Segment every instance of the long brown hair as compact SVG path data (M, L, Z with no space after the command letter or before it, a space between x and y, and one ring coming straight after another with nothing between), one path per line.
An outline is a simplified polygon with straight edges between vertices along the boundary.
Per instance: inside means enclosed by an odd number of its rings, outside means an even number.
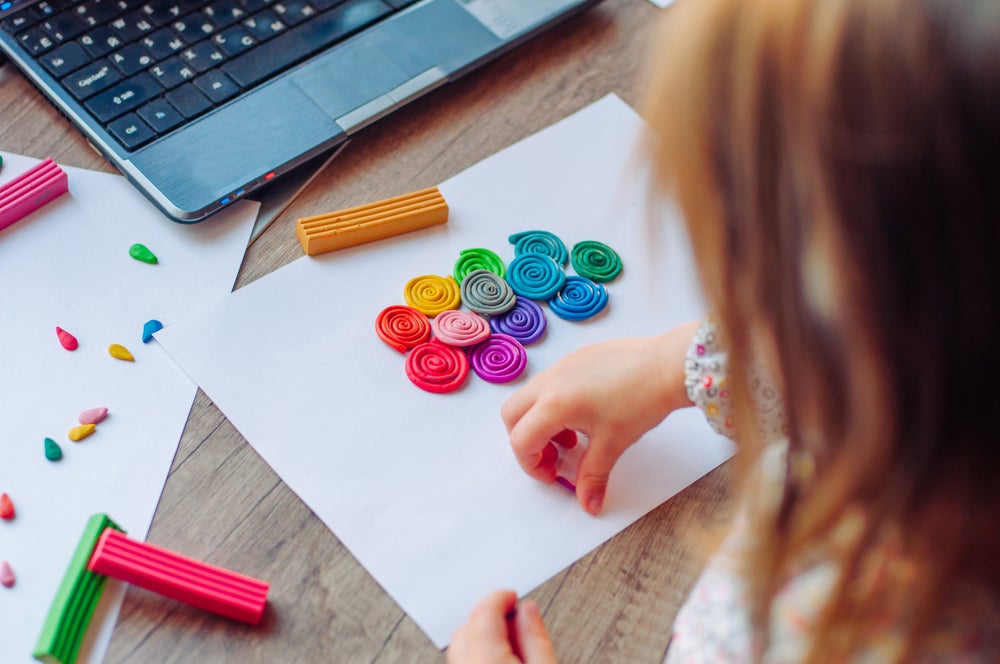
M789 471L779 508L756 507L760 540L750 574L755 626L765 638L770 601L799 561L822 549L842 574L814 635L813 660L849 660L872 635L872 620L889 612L903 623L910 636L908 658L940 618L956 584L968 580L995 594L1000 586L1000 387L1000 45L1000 4L993 0L682 0L668 14L646 114L654 130L650 147L657 179L682 206L705 291L731 344L732 377L738 384L750 357L768 359L783 386L789 433ZM737 415L749 459L755 450L752 404L744 388Z

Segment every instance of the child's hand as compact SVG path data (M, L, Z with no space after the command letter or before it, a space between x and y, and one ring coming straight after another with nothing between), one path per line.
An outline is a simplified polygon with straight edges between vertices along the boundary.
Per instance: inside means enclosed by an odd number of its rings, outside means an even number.
M452 664L554 664L556 660L548 634L535 603L529 600L518 606L516 594L511 591L497 591L484 598L473 610L467 623L457 630L447 651L447 661Z
M553 441L568 448L576 444L576 431L589 436L589 444L579 464L576 483L578 502L589 512L596 515L601 511L610 472L620 456L628 447L675 409L690 405L684 385L684 365L687 349L699 325L695 322L676 327L656 337L615 340L581 348L534 377L504 404L501 411L517 461L530 476L550 484L555 480L558 454Z

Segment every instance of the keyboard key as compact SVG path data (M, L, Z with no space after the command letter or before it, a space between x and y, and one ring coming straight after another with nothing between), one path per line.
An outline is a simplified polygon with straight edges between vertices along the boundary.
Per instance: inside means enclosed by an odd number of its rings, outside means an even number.
M165 95L166 100L182 114L185 118L189 119L198 116L212 107L211 101L191 83L187 83L169 92Z
M178 57L174 57L154 65L147 72L156 79L164 88L169 89L173 88L187 81L192 80L197 75L197 71L191 66L187 64Z
M240 3L248 13L253 14L265 8L270 4L270 0L240 0Z
M100 59L62 79L63 86L78 100L83 100L123 80L122 74L107 59Z
M127 43L135 40L154 31L156 27L139 11L133 11L112 21L110 25L122 38Z
M216 66L225 60L225 55L215 48L211 41L203 41L185 49L179 55L184 62L195 69L199 73L204 72L213 67Z
M101 26L82 36L77 40L93 58L101 57L122 46L123 42L119 36L110 28L106 26Z
M72 10L75 16L83 22L89 28L105 25L112 17L119 15L119 10L111 0L88 0L77 5Z
M64 4L46 0L41 1L33 5L33 10L43 19L56 15L60 10L64 8Z
M214 70L195 79L194 84L200 90L215 104L220 104L235 95L240 91L240 87L222 71Z
M55 42L51 36L40 27L36 26L28 29L18 36L18 40L22 47L30 53L34 55L39 55L51 49L55 46Z
M121 14L136 8L142 4L141 0L112 0L116 8L116 14Z
M155 62L154 58L138 43L133 43L124 47L118 51L110 55L108 59L127 77L145 69Z
M201 40L204 36L199 29L198 17L194 16L188 16L173 22L170 26L173 32L188 44Z
M109 131L126 149L135 149L155 138L156 134L136 113L129 113L107 125Z
M380 0L351 0L330 11L319 15L310 21L285 31L280 35L223 64L221 68L243 87L248 87L297 62L327 45L337 41L377 20L389 12L390 8Z
M264 10L245 20L241 24L247 32L259 41L264 41L278 34L286 29L286 25L276 18L274 14L268 10Z
M228 56L235 56L257 43L256 39L246 32L244 28L238 25L234 25L221 31L212 38L212 43L215 45Z
M137 112L140 117L158 134L163 135L183 122L184 116L168 103L166 99L161 98L152 101L139 108Z
M107 122L145 103L163 92L163 87L151 76L147 72L142 72L129 79L110 88L96 95L86 102L86 106L97 119L102 122Z
M164 28L142 38L140 42L144 47L155 59L159 60L164 59L180 51L187 43L169 28Z
M85 31L86 25L70 13L63 13L45 20L41 23L41 27L46 30L55 41L59 43L63 43L72 39Z
M143 5L139 8L139 12L156 27L162 27L173 21L178 19L186 13L185 9L178 3L174 2L150 2Z
M283 0L272 5L271 10L284 22L288 25L292 26L302 22L316 15L317 11L304 0Z
M0 23L6 31L12 34L16 34L38 22L40 17L32 11L33 7L19 11L4 18Z
M91 61L91 56L77 42L69 42L40 57L41 64L54 76L61 78L87 64Z
M218 28L223 28L243 20L247 15L246 9L233 0L218 0L206 6L202 13Z
M192 26L194 29L194 34L197 35L197 39L203 39L210 36L216 31L216 27L212 20L201 14L194 14L188 17L192 22Z

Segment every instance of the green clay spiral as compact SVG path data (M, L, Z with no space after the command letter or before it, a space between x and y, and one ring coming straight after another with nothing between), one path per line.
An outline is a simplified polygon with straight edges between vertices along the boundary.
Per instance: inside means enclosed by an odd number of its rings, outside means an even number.
M596 241L583 241L574 245L571 251L570 260L573 268L580 276L585 277L599 283L611 281L621 274L623 268L620 257L611 247Z
M454 278L460 285L470 272L477 270L487 270L502 278L506 276L506 267L502 259L493 251L483 248L469 248L461 251L454 267Z

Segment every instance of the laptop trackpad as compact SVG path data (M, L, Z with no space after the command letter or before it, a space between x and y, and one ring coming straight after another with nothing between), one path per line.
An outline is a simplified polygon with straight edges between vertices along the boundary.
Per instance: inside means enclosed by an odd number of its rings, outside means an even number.
M246 183L330 140L343 132L332 120L292 83L285 79L277 79L242 98L137 153L132 161L148 174L151 181L160 183L160 192L181 210L196 210L207 201L230 194L232 183Z
M396 65L377 48L373 48L360 41L348 43L308 64L290 78L300 89L332 118L336 119L398 86L410 78L409 74Z

